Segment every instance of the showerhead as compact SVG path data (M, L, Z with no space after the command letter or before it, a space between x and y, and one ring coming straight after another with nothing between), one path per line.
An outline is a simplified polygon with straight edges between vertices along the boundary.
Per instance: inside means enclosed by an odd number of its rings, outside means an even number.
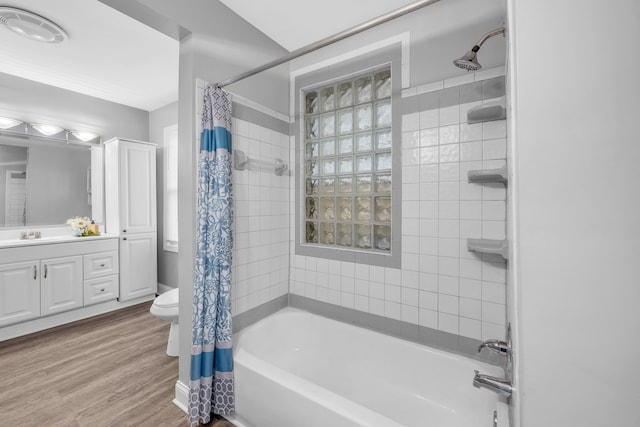
M479 50L479 46L476 45L462 57L453 61L454 65L460 68L465 69L468 71L475 71L480 69L481 67L477 60L477 56L476 52Z
M483 36L473 48L469 51L462 57L453 61L454 65L460 68L464 69L468 71L476 71L482 68L477 59L477 53L484 42L489 38L499 34L504 34L505 30L505 27L500 27L489 32Z

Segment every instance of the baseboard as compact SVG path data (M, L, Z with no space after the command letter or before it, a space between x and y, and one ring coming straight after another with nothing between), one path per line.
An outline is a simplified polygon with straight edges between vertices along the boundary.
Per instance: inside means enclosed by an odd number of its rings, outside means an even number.
M0 327L0 342L21 336L63 325L88 318L153 300L155 296L154 294L145 296L122 302L116 300L95 304L65 312L38 318L2 327Z
M188 413L189 388L189 387L178 380L175 386L175 397L172 402L180 409L184 412Z
M160 283L158 283L158 294L162 294L175 288L172 287L161 283Z

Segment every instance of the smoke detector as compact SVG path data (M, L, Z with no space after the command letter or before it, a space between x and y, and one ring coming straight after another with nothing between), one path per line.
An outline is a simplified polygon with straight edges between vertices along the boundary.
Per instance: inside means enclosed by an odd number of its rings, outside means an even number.
M27 11L15 8L2 6L0 9L0 23L4 25L12 31L24 37L37 41L48 43L60 43L67 39L67 35L62 28L48 19Z

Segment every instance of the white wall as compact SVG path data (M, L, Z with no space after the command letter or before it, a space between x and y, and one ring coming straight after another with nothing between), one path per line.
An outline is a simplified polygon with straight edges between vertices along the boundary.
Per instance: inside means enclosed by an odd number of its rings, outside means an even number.
M640 109L639 55L635 54L640 36L640 3L635 0L618 0L609 2L553 1L520 2L509 0L510 73L512 80L512 144L513 232L515 243L515 304L511 316L518 322L517 341L519 425L526 427L547 426L640 426L640 351L639 334L640 270L638 246L640 239L640 147L637 126Z
M402 233L401 240L402 266L395 268L326 259L292 253L290 293L321 301L474 339L504 339L506 320L505 297L506 263L500 256L475 254L466 248L467 238L505 239L505 187L503 183L480 184L467 182L468 170L500 168L506 163L506 120L467 125L467 110L485 103L499 102L490 94L502 91L501 79L487 79L502 73L502 68L467 74L463 86L450 86L461 82L459 78L435 82L448 89L434 91L413 99L415 107L402 116L400 143L402 191ZM293 223L295 211L292 203L292 231L298 225ZM422 91L425 87L413 87Z
M149 140L157 144L157 157L156 161L157 179L158 245L158 282L171 287L178 287L178 254L174 252L165 251L163 246L164 240L164 175L165 165L164 128L178 123L178 101L170 104L149 113Z
M0 72L0 86L2 90L0 100L0 116L5 116L28 122L54 124L67 129L79 129L93 132L101 136L105 140L115 137L123 137L140 140L147 140L149 133L149 117L146 111L108 101L6 74Z

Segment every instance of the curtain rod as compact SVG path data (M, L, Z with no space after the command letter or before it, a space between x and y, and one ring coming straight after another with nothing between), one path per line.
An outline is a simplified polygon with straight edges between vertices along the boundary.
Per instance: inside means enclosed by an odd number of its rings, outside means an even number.
M283 57L246 72L209 86L218 87L224 87L245 79L252 76L302 56L324 47L342 40L389 21L440 1L441 0L420 0L368 21L336 34L293 51Z

